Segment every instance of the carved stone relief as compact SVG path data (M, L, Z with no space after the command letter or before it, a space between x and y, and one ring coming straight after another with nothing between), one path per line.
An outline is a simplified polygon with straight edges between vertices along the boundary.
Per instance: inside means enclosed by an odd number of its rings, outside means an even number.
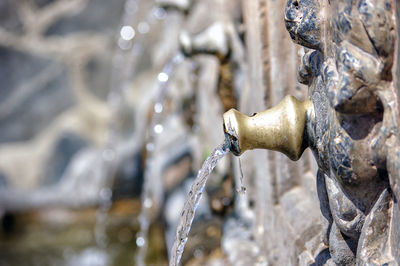
M299 73L299 81L309 86L309 91L314 107L314 113L309 114L305 133L308 143L316 158L319 166L318 185L322 213L328 222L326 243L329 247L332 260L337 265L372 265L395 264L399 259L397 253L398 243L390 243L391 239L397 239L396 230L390 229L400 224L393 213L398 213L397 197L399 192L397 185L399 176L398 117L395 101L396 97L393 81L393 60L395 53L395 30L394 23L395 1L347 0L318 1L314 0L288 0L285 12L285 21L287 29L294 42L306 47Z

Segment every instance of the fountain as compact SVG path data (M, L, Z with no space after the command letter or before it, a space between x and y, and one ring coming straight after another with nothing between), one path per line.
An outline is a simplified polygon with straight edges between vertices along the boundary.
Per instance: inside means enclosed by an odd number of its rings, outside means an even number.
M91 219L78 237L82 242L72 248L56 244L59 254L47 253L60 257L51 264L77 265L145 264L151 258L159 257L156 264L164 263L169 249L170 265L189 262L210 264L215 254L234 265L370 265L395 265L399 260L399 157L399 65L398 46L399 4L393 0L376 1L360 0L287 1L283 21L284 2L271 0L239 1L211 0L155 0L160 7L148 8L153 3L138 0L114 1L113 6L120 4L117 47L112 62L110 93L98 101L85 86L86 64L95 68L94 56L101 58L109 53L107 34L93 29L54 37L45 33L46 28L80 12L79 6L97 1L32 1L20 3L23 24L28 25L22 32L12 30L8 24L0 25L0 50L12 49L59 60L47 67L57 69L33 78L33 89L25 84L2 108L0 116L8 116L8 107L23 100L23 90L36 94L42 83L56 73L69 73L77 104L35 140L1 143L0 212L4 226L8 226L13 213L38 213L62 223L65 217L80 214ZM44 187L40 178L26 186L24 173L38 177L47 163L42 157L51 156L52 140L65 129L89 139L85 147L71 158L58 182ZM122 201L114 187L115 174L121 165L136 168L130 160L133 153L145 158L145 179L141 198L134 198L135 211L119 205ZM1 230L1 258L12 265L20 257L28 263L46 265L33 260L43 255L35 251L20 252L18 240L10 239ZM173 248L169 248L171 228L179 221L173 217L193 172L222 138L224 132L226 139L206 160L189 193L176 233ZM217 252L209 255L206 244L193 241L197 237L203 241L208 231L207 219L218 220ZM195 74L199 85L193 86L188 77L191 70L186 61L174 71L185 55L200 65ZM234 192L221 196L222 212L215 211L213 193L219 187ZM115 211L125 213L126 224L114 231ZM193 107L188 118L181 108L183 89L190 91L184 103ZM172 130L170 117L176 118L184 130L183 135ZM160 220L165 226L155 242L152 237L152 231ZM115 245L125 245L126 256L116 258ZM226 160L220 163L209 179L207 194L204 187L213 168L224 155ZM152 245L164 245L164 239L168 246L153 256ZM172 135L181 142L164 145L161 141ZM34 151L33 155L20 157L16 151ZM42 242L36 233L37 249L42 250ZM13 187L14 183L28 187L30 191ZM165 18L169 22L158 26L155 21ZM151 12L138 12L143 4ZM230 9L243 14L230 17ZM228 150L239 157L225 157ZM10 184L3 186L3 172ZM197 209L201 194L206 198ZM149 34L152 41L142 44ZM105 129L99 131L97 119ZM183 54L172 56L180 48ZM292 45L290 38L302 47ZM216 126L224 124L223 132ZM154 43L155 36L163 40ZM297 66L299 82L295 80ZM189 229L193 236L188 240ZM140 16L137 25L132 24Z

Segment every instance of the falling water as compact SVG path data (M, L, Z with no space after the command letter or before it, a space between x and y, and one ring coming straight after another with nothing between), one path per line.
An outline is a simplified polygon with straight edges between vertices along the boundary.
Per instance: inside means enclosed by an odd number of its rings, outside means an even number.
M97 247L104 249L107 247L108 241L106 230L109 210L112 206L112 187L114 180L113 178L117 169L118 159L120 157L116 148L118 142L119 120L118 115L123 104L122 102L125 84L129 79L128 75L123 76L120 74L121 68L128 69L129 61L126 56L124 61L119 60L125 52L121 44L122 39L127 44L132 42L135 32L131 24L137 10L140 0L126 0L124 13L121 19L121 28L118 40L118 47L113 56L113 66L111 70L110 89L108 97L108 103L110 107L112 116L109 136L106 147L103 149L101 157L98 159L101 161L100 165L103 169L100 174L104 175L104 183L103 187L99 192L99 205L96 214L96 221L94 229L94 235Z
M200 200L207 181L208 177L216 166L219 160L221 160L228 151L229 151L227 142L225 142L218 146L205 161L200 169L196 178L189 192L188 197L184 205L176 232L175 240L171 252L171 256L169 264L170 266L179 265L180 260L182 256L186 242L187 242L190 229L194 218L195 212Z
M240 156L238 159L239 164L240 176L240 188L237 188L237 192L242 195L244 195L246 192L246 188L243 184L243 180L244 176L242 168Z
M147 156L145 168L143 191L141 198L141 212L139 216L140 231L137 233L136 243L138 247L138 252L136 258L136 264L140 266L145 265L145 260L148 244L147 238L150 222L150 210L155 203L154 202L155 195L158 190L155 186L162 185L162 181L159 176L152 174L153 153L155 149L155 137L163 132L163 126L161 122L162 118L163 106L167 92L169 79L173 74L176 66L184 60L183 54L178 53L170 60L169 60L163 69L158 75L158 87L157 98L153 108L153 114L150 123L150 130L146 144Z
M135 75L139 56L141 56L143 48L143 39L149 32L153 24L160 20L164 19L162 9L157 7L152 8L144 20L139 22L137 26L133 24L141 5L142 0L126 0L125 2L123 15L121 19L120 30L118 35L117 48L113 56L110 83L110 91L108 97L108 102L111 109L112 117L109 138L107 144L102 153L100 165L103 169L100 174L104 175L105 183L103 187L99 192L99 207L96 214L96 221L94 233L97 246L101 248L106 248L108 241L106 233L106 228L109 211L112 205L112 186L114 181L114 177L118 166L121 161L126 158L136 150L135 137L131 136L129 139L121 141L119 138L121 134L121 120L119 116L123 107L127 104L124 101L126 91L130 89L132 79Z

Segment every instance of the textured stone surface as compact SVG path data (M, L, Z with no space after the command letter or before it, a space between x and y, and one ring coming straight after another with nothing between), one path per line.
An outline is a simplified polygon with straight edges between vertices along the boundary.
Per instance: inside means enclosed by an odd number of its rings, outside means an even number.
M273 257L268 256L272 263L293 264L297 257L300 265L309 264L315 260L319 263L356 264L393 262L393 254L387 247L389 238L388 233L389 223L397 223L397 218L391 218L389 207L378 200L384 194L387 187L397 188L398 168L393 160L397 158L396 152L385 153L385 142L396 147L398 108L387 103L389 98L396 99L397 95L391 89L394 46L393 13L394 1L379 2L367 1L332 1L325 3L318 1L296 1L288 0L285 12L286 27L295 42L307 48L300 49L302 57L299 66L299 81L309 86L309 94L314 104L314 113L307 128L309 144L316 158L321 172L317 178L317 189L322 214L320 227L316 221L310 226L305 225L304 221L290 219L297 211L291 204L299 204L298 208L313 209L312 204L317 201L313 190L302 193L303 197L310 197L308 201L299 200L295 203L289 200L291 194L304 184L310 184L303 171L314 167L305 165L301 167L285 162L280 155L269 155L271 176L267 176L269 186L263 186L262 191L271 186L274 192L273 201L279 211L272 214L272 218L286 222L269 225L268 220L263 220L262 210L257 209L256 213L264 227L268 226L269 235L260 237L259 243L268 238L277 246L288 249L282 254L277 247ZM287 74L284 80L278 81L279 73L283 73L297 64L295 60L286 60L283 65L278 64L282 58L290 53L279 54L274 48L277 42L281 51L286 48L279 40L279 33L268 27L277 15L275 1L255 1L258 3L244 3L245 21L249 26L247 38L249 65L253 95L260 94L260 81L266 86L267 104L273 104L281 93L297 93L280 86L288 83ZM312 241L303 234L299 239L307 249L300 253L296 250L298 241L285 247L285 233L280 240L279 233L286 225L294 236L308 226ZM260 51L268 57L260 65ZM369 231L368 241L359 237ZM392 140L388 138L387 130L392 130ZM393 161L392 165L386 166L385 160ZM264 20L260 22L257 11ZM269 11L270 17L263 18ZM296 87L293 82L289 87ZM252 100L253 106L258 101ZM257 168L264 168L258 163Z
M303 64L305 59L308 79L302 81L309 85L314 106L315 116L310 116L308 139L318 162L320 170L325 176L325 188L318 186L322 211L330 223L329 248L333 263L349 265L374 263L381 264L393 262L393 258L389 247L389 226L392 221L390 210L391 196L385 191L390 185L385 161L394 155L384 153L384 146L388 136L385 132L391 127L396 136L399 129L393 129L393 120L386 118L397 115L391 108L385 107L388 98L395 98L390 89L394 48L394 39L392 23L393 2L379 3L361 1L357 4L351 1L338 1L329 3L321 10L318 1L288 1L285 18L287 29L296 43L315 50L323 60L314 61L312 54L303 56ZM312 38L309 31L301 29L312 27L318 32L311 32ZM325 26L332 25L332 29Z

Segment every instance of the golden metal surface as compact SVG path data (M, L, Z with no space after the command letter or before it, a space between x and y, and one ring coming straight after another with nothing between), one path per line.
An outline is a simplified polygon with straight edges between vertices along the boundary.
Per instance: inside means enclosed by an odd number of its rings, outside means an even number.
M236 156L242 154L244 151L254 149L266 149L278 151L283 153L293 160L298 160L306 147L303 142L306 121L307 119L307 110L313 109L312 101L306 101L302 102L291 96L286 96L277 106L249 117L242 114L235 109L231 109L223 115L224 125L224 130L230 139L233 152Z

